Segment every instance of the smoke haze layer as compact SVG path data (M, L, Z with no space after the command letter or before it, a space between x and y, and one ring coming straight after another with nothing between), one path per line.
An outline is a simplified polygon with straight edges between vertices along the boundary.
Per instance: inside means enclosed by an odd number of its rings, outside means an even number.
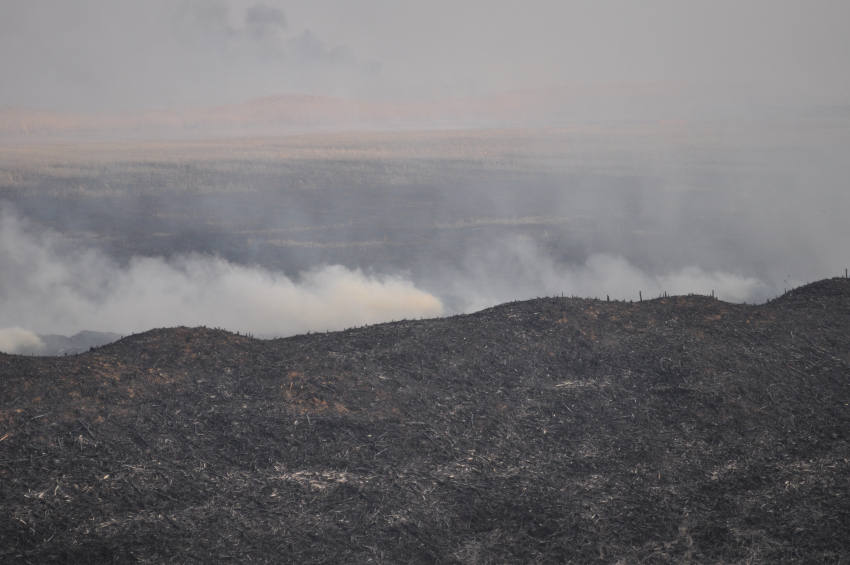
M309 2L305 0L195 0L130 2L41 0L40 2L0 2L0 106L33 106L46 109L107 110L219 105L275 94L310 93L366 100L414 101L487 94L495 91L565 85L696 82L711 86L746 83L759 85L767 97L809 103L847 103L850 90L846 57L850 47L846 26L850 13L847 3L826 0L812 3L770 0L677 2L673 0L586 2L448 2L395 2L383 0Z
M555 295L635 300L661 294L712 293L724 300L761 302L803 283L843 273L850 264L850 191L846 190L850 172L850 112L840 107L779 115L584 124L552 128L333 133L140 142L38 141L4 144L0 153L0 195L10 204L0 231L0 328L20 328L40 335L90 330L126 333L162 326L201 324L257 334L278 335L340 328L402 318L469 312L505 301Z
M317 267L294 279L264 269L233 264L221 258L196 254L176 256L168 261L160 257L134 257L122 266L93 249L69 248L59 236L3 210L0 218L0 321L14 326L0 329L0 352L38 354L46 348L36 333L72 333L88 328L126 334L156 327L186 325L220 327L272 337L379 323L395 319L439 316L445 312L440 297L417 288L407 276L370 275L338 265ZM528 240L498 242L485 253L469 260L463 272L454 272L436 285L454 306L448 312L479 310L506 301L539 295L596 296L609 294L613 299L638 299L638 289L648 298L661 293L712 293L733 301L753 300L763 295L765 285L754 279L723 273L707 273L695 267L655 276L643 272L620 256L593 255L582 265L561 265Z
M497 242L485 254L470 257L462 271L445 273L442 280L430 279L438 292L431 294L416 287L408 276L368 275L339 265L316 267L294 279L264 269L233 264L221 258L196 254L176 256L169 260L158 257L134 257L122 266L93 249L70 247L59 236L3 210L0 218L0 321L14 326L0 329L0 352L41 354L46 348L36 333L74 333L85 327L127 333L163 326L204 325L255 333L270 337L378 323L395 319L439 316L445 312L439 293L452 305L447 313L470 312L506 301L544 295L586 296L638 300L640 290L646 298L664 293L710 293L731 301L755 300L764 296L767 287L758 280L722 272L706 273L696 266L657 275L647 274L622 257L604 254L592 255L581 265L560 264L531 241L522 239Z
M134 257L123 267L92 249L67 249L55 233L43 231L4 211L0 216L0 318L5 326L26 326L29 331L16 327L4 329L0 337L5 351L38 349L37 337L31 332L68 334L91 328L127 333L165 326L202 325L274 335L331 330L394 319L439 316L443 307L438 299L414 287L410 281L398 276L371 275L339 266L323 266L304 273L296 280L260 268L235 265L221 258L197 255L179 256L169 260L152 257Z
M451 308L471 312L504 302L542 296L560 296L635 301L657 297L662 295L693 294L713 295L722 300L733 302L749 302L762 301L773 296L774 289L755 278L721 271L707 272L696 266L685 267L675 271L647 272L637 267L622 256L607 254L593 254L582 263L564 264L529 238L501 240L485 253L468 258L463 271L448 273L443 282L443 300Z

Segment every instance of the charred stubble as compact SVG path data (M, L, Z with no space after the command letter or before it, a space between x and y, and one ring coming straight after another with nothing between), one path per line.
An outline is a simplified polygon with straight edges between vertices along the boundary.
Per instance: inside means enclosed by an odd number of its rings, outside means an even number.
M733 305L702 296L682 296L635 303L549 298L506 304L468 316L394 323L264 342L205 328L152 330L78 356L55 359L0 355L0 556L7 562L165 561L490 563L627 562L737 562L828 561L848 552L850 389L850 284L843 278L807 285L763 306Z

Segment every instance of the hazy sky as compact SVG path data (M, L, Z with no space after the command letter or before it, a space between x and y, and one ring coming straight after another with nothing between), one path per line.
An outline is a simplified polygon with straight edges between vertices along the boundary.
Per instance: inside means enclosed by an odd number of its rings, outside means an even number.
M0 0L0 106L23 106L54 109L118 109L230 103L260 96L287 93L314 93L368 100L416 100L483 94L503 89L624 82L700 81L710 83L758 83L798 101L847 103L850 99L850 3L843 1L728 0L558 1L445 0L413 1L199 0Z

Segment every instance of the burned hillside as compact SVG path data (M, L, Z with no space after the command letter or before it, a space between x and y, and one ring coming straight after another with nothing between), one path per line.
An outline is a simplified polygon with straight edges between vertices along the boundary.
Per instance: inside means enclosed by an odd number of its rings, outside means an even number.
M0 355L0 562L490 563L641 562L837 562L850 551L850 280L834 279L806 285L762 306L730 304L704 296L677 296L632 303L557 297L510 303L473 314L441 319L413 320L265 341L208 328L157 329L78 355L49 358Z

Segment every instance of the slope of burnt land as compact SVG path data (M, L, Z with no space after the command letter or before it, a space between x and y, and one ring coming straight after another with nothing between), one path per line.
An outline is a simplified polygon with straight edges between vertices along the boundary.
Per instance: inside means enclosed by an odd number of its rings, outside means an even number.
M207 328L155 329L77 356L50 358L0 355L0 562L494 563L685 562L737 563L836 562L850 554L850 280L833 279L807 285L765 305L733 305L697 295L630 303L552 297L507 304L470 315L394 323L264 342Z

